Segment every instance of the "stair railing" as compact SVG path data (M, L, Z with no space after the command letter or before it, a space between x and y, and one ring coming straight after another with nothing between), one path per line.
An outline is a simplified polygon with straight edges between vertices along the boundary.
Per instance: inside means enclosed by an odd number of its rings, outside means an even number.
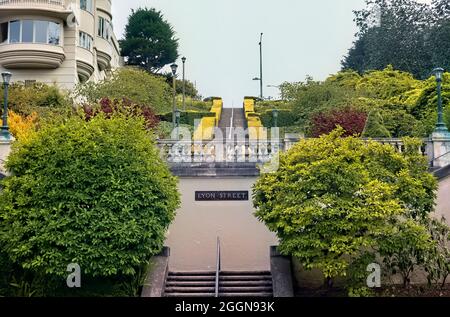
M450 156L450 152L446 152L445 154L441 155L436 158L435 157L432 161L431 159L430 165L432 168L435 167L435 162L436 162L441 159L445 157L449 157Z
M219 296L219 282L221 267L221 254L220 239L221 238L217 237L217 244L216 263L216 267L215 286L215 297L218 298Z

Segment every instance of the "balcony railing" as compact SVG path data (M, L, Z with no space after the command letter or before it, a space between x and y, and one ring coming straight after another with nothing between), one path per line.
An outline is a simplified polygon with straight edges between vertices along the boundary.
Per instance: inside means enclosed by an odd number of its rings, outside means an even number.
M0 7L10 7L14 8L15 7L43 7L57 9L64 9L65 7L65 0L0 0Z

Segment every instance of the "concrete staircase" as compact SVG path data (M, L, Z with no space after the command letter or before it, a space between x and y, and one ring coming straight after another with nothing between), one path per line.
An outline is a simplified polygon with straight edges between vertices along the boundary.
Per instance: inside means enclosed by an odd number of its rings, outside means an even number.
M222 271L219 275L219 297L273 297L272 277L270 272L265 271L235 272ZM165 297L215 297L215 284L216 272L169 272L166 283L165 292Z
M219 292L219 297L273 297L272 276L270 272L263 271L243 272L224 272L226 271L220 273Z

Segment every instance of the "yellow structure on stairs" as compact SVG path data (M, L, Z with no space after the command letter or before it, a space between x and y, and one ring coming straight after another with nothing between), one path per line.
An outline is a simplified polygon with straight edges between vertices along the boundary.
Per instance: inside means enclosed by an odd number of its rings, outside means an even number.
M265 130L261 120L259 116L255 111L255 99L246 97L243 104L244 108L245 116L247 120L247 124L249 132L249 137L250 141L256 141L262 139L267 139L267 131Z
M214 116L203 117L201 120L199 125L194 132L194 141L209 141L214 139L215 129L218 125L221 118L223 107L223 102L222 98L214 98L210 112L214 113Z

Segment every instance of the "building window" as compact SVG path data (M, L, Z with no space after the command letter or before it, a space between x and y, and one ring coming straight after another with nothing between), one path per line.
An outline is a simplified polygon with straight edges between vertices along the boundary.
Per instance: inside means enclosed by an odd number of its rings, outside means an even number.
M88 50L92 50L93 46L93 38L88 34L84 32L80 32L79 35L79 46Z
M29 20L25 20L23 21L22 22L22 41L20 42L27 43L32 43L33 41L33 25L34 25L33 21Z
M80 8L83 10L87 11L91 13L93 13L93 0L80 0Z
M8 41L9 25L8 21L0 24L0 43L4 43Z
M109 21L102 17L99 17L98 26L98 31L97 35L109 41L111 39L112 27L111 23Z
M29 20L16 20L0 24L0 43L36 43L58 45L60 44L60 35L61 31L59 23L47 21Z
M48 30L48 44L57 45L61 44L60 43L60 26L58 23L50 22L49 21Z
M21 22L17 20L10 22L10 34L9 39L10 43L18 43L22 40L20 39L21 29Z
M47 41L48 31L48 22L44 21L35 21L35 42L38 43L42 43L46 44L48 40Z

